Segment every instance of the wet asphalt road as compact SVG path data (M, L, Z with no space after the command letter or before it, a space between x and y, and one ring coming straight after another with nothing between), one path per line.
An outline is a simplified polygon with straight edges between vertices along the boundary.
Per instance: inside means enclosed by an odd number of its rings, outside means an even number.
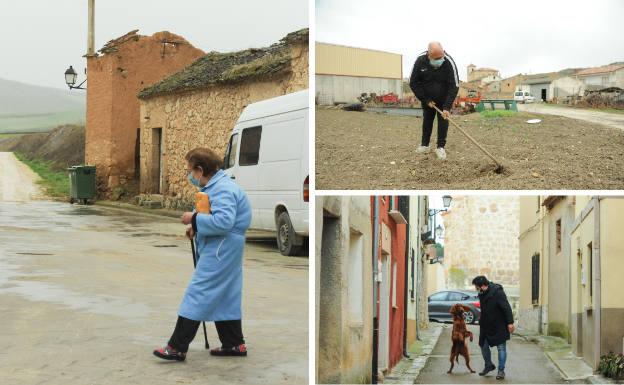
M0 383L7 384L104 384L308 383L308 258L285 258L275 250L274 241L248 242L245 252L243 327L250 354L245 358L212 358L204 348L201 329L192 345L185 363L172 363L159 360L151 355L153 348L163 345L171 334L176 319L177 309L193 269L189 241L183 237L184 227L174 219L138 214L95 206L74 206L60 202L33 201L29 202L0 202L0 308L2 331L0 335ZM218 341L213 324L207 324L209 341L217 347Z
M513 337L507 344L506 379L501 381L495 379L497 370L494 370L484 377L477 375L484 367L484 362L478 344L479 326L469 325L469 329L474 335L474 342L469 342L470 360L471 367L477 372L472 375L467 368L463 357L459 356L459 364L456 363L452 373L446 374L450 367L449 357L452 345L451 338L452 324L446 324L439 339L426 364L416 379L414 383L444 383L448 384L491 383L521 383L534 384L565 383L556 368L537 345L526 341L519 337ZM498 355L496 348L492 348L492 360L498 368Z

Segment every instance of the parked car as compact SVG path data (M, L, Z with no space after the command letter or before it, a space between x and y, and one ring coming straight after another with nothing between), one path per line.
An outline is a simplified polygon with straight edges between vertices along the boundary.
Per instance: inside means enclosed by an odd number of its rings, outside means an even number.
M516 91L514 94L514 99L516 102L525 103L533 103L535 100L534 96L529 92L527 91Z
M464 316L466 323L473 324L479 321L481 314L480 304L477 293L476 291L455 290L443 291L435 293L428 297L428 302L429 320L440 322L452 321L452 316L449 312L451 307L455 304L459 303L468 307L470 311L465 312Z
M307 244L309 223L308 216L309 197L308 132L309 110L308 89L250 104L244 109L233 129L225 155L224 162L224 171L246 191L252 207L252 221L250 229L275 232L279 251L284 255L298 255Z

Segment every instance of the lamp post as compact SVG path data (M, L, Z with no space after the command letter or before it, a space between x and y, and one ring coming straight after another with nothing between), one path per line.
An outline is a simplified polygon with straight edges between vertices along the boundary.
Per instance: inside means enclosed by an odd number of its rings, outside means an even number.
M433 221L432 232L434 243L435 243L437 238L442 238L443 228L439 224L436 228L435 219L436 215L441 212L446 212L450 206L452 199L451 195L446 195L442 197L444 209L429 209L428 212L429 217L433 217Z
M75 70L74 71L73 66L69 65L71 66L65 71L65 81L69 88L72 89L78 89L85 90L86 88L81 86L87 81L86 77L78 86L75 86L77 79L77 74Z

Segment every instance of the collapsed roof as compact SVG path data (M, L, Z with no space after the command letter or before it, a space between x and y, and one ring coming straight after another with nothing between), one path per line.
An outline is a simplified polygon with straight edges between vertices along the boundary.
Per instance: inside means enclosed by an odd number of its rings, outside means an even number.
M290 47L294 44L301 43L307 43L309 38L309 29L306 28L289 34L275 44L262 48L253 48L240 51L227 53L211 52L197 60L183 70L168 77L142 90L138 95L141 100L164 94L190 91L220 84L235 83L254 78L271 75L290 70L290 64L292 59Z

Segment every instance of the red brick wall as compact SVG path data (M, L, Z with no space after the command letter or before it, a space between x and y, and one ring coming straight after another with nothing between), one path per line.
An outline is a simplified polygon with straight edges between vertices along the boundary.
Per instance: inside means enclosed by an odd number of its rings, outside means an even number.
M381 239L381 224L384 223L390 228L391 234L391 247L392 251L391 256L390 267L391 283L395 278L397 291L396 301L397 307L393 308L392 304L393 286L390 286L390 299L388 302L390 307L389 334L389 368L393 368L402 357L403 345L404 316L405 310L404 305L404 301L406 293L405 268L406 225L402 224L396 224L394 220L388 215L389 206L391 202L390 196L385 196L383 200L379 197L371 197L371 211L373 207L374 198L379 206L379 226L380 230L379 239ZM393 197L394 210L398 210L398 196ZM396 262L397 268L397 277L392 277L393 271L392 265ZM381 243L380 241L377 255L381 257ZM380 291L379 284L376 288L379 297ZM374 212L372 210L371 217L374 221Z
M140 90L182 69L202 56L204 52L187 43L183 38L167 32L160 32L150 36L138 36L138 39L125 42L118 46L118 51L87 59L88 75L87 108L85 156L86 162L97 166L98 184L99 190L106 191L135 177L135 148L138 130L140 126L140 108L137 96ZM167 44L163 57L163 39L185 42L175 46Z

